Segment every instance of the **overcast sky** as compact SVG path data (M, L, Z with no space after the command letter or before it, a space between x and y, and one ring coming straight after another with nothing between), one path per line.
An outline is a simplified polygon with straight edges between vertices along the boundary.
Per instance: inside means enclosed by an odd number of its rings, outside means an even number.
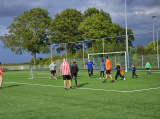
M112 21L114 23L118 23L124 27L125 27L125 0L0 0L0 36L2 36L6 33L8 32L7 27L13 22L13 18L19 15L25 11L33 8L37 8L38 6L44 9L47 9L50 14L50 16L54 18L55 13L59 13L67 8L73 8L78 10L82 12L88 8L93 7L100 9L102 9L107 12L111 15ZM160 0L126 0L127 4L127 28L131 28L135 34L136 33L151 32L153 31L153 22L152 15L156 16L154 19L154 30L156 31L160 31ZM29 62L32 56L28 53L24 55L15 55L15 53L12 53L10 49L3 49L3 45L0 41L0 61L3 63L12 63L25 62ZM150 33L146 34L136 35L134 45L139 44L145 45L149 43L149 42L153 40L153 33ZM42 55L38 55L37 57L42 57ZM157 38L155 33L155 35L155 41Z

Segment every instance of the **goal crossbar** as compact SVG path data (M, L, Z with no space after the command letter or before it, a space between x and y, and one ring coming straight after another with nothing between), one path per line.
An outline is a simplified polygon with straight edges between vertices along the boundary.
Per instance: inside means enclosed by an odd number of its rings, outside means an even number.
M96 53L88 54L88 58L89 60L89 56L92 55L99 55L102 54L100 55L111 54L117 54L124 53L125 55L125 69L127 73L127 58L126 51L122 51L120 52L114 52L102 53Z

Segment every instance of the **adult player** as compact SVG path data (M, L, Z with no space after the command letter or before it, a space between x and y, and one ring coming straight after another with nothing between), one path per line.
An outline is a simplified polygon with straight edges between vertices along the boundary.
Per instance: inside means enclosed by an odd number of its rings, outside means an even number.
M2 72L1 67L1 63L0 61L0 89L4 89L1 87L2 86L3 78L2 77L2 73L5 77L6 75L6 74Z
M146 67L145 65L147 72L147 74L151 74L150 70L151 68L151 66L149 62L147 60L146 65Z
M64 58L63 59L63 63L61 63L60 68L60 75L61 77L63 74L64 86L65 89L63 90L66 90L66 79L69 80L69 85L70 89L72 89L71 84L71 78L70 74L72 74L70 72L69 63L65 61L67 60Z
M91 63L91 59L89 59L86 65L85 67L84 65L84 68L88 66L88 68L89 80L91 77L91 73L92 69L94 66L92 62Z
M70 67L72 68L70 68L71 72L71 82L74 75L75 84L75 87L77 87L77 76L78 70L79 72L78 66L74 60L73 59Z
M57 81L56 74L57 69L56 65L56 61L54 59L53 61L50 65L49 67L51 72L51 76L49 78L50 80L53 75Z
M106 60L105 64L106 68L106 77L104 81L101 83L105 83L108 75L109 75L110 79L111 79L111 83L114 83L114 81L111 75L111 62L108 58L108 56L105 56L105 60Z

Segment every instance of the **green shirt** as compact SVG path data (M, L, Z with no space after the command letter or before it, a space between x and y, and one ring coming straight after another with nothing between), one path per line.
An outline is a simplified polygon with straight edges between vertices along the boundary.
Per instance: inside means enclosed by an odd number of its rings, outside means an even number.
M151 67L150 63L146 63L146 67L145 65L146 68L151 68Z

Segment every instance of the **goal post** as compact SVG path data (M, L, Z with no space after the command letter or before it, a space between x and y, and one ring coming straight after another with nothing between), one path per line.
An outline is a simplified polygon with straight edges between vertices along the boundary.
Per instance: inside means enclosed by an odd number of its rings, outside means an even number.
M30 71L29 79L33 79L44 78L49 78L51 74L50 68L41 67L39 68L31 68ZM58 68L56 73L56 77L59 77L59 68Z
M116 62L119 62L122 63L121 60L120 61L117 61L116 56L117 54L124 54L124 67L125 67L125 70L127 72L127 54L126 54L126 51L121 51L121 52L108 52L108 53L93 53L93 54L88 54L88 59L91 59L91 56L95 57L94 56L97 56L97 55L103 55L103 58L105 58L105 56L104 55L114 55L115 54L115 61L114 61L116 66ZM93 60L95 59L93 58ZM111 62L113 62L111 61ZM102 57L101 58L102 58ZM120 59L120 58L119 59ZM111 59L110 59L111 60Z

